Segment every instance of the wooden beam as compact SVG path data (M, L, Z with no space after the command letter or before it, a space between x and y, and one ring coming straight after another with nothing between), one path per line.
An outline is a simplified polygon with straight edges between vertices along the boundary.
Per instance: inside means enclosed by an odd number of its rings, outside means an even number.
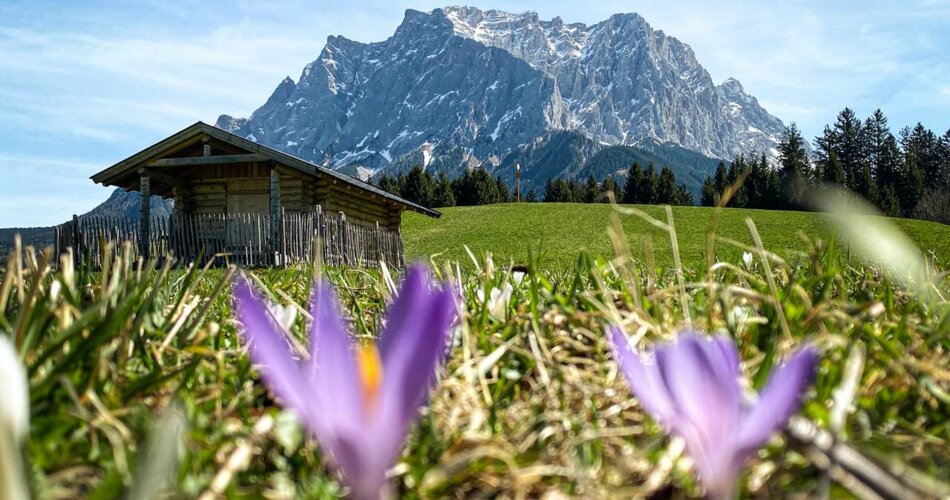
M194 157L172 158L167 158L155 160L148 163L148 167L168 167L191 166L242 163L250 163L267 160L268 158L260 154L253 153L251 154L217 155Z
M187 179L170 175L152 170L148 169L141 173L148 175L152 179L161 183L170 185L176 187L184 186L190 183Z

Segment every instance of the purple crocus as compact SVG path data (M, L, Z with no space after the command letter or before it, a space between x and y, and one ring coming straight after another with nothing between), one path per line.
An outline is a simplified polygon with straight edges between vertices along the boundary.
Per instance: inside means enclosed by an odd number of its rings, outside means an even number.
M723 499L733 497L736 480L746 460L767 442L772 433L783 428L792 414L800 407L802 394L811 384L818 358L815 350L810 347L802 348L771 375L756 402L750 403L743 397L738 353L732 341L725 337L707 339L686 331L673 343L657 348L643 357L631 349L623 330L616 326L610 326L609 331L614 349L614 355L632 390L646 410L669 431L683 439L709 497Z
M331 459L350 490L351 497L359 499L381 498L386 487L386 472L398 458L411 424L427 397L445 350L446 336L457 312L452 288L432 289L428 273L423 266L413 266L408 271L403 285L387 314L384 331L376 344L361 344L349 337L333 290L324 282L316 283L311 301L310 356L305 362L295 359L280 327L268 310L266 302L260 298L246 279L238 279L235 292L236 313L253 362L258 365L263 380L284 405L293 411Z

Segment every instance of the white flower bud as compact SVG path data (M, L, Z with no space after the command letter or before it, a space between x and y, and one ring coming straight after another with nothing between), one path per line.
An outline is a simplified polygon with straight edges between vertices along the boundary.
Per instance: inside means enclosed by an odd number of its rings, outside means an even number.
M0 383L5 393L2 404L0 404L0 425L6 428L20 443L26 438L29 428L29 392L25 370L13 345L5 335L0 335Z

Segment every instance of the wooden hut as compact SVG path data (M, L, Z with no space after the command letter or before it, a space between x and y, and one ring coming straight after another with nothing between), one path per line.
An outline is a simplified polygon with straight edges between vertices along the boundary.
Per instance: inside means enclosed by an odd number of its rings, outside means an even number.
M209 215L201 230L204 238L238 244L247 236L227 229L226 216L236 214L265 216L273 221L289 215L318 213L337 214L348 224L399 233L402 211L410 210L432 217L439 217L441 213L411 202L357 179L246 139L202 122L198 122L171 136L92 176L92 180L103 185L139 191L142 197L138 242L143 254L148 253L151 228L148 197L154 195L175 199L175 215Z

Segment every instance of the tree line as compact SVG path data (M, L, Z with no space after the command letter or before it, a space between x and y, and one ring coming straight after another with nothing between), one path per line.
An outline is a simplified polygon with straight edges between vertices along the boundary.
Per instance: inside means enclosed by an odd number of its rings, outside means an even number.
M591 174L586 181L560 178L547 178L540 197L534 188L522 194L522 202L532 202L607 203L612 197L620 203L688 205L694 204L693 195L685 185L677 182L672 170L665 165L658 174L652 162L645 169L635 162L621 179L622 187L615 176L608 176L600 182ZM455 179L450 179L443 171L435 175L418 166L394 176L384 174L376 179L376 183L380 188L420 205L434 208L481 205L514 201L508 186L500 176L493 176L483 169L474 169Z
M871 202L887 215L918 218L950 223L950 129L940 137L919 123L914 128L906 127L895 134L890 130L886 116L880 109L862 121L849 107L838 113L835 123L825 127L823 133L813 141L814 155L809 159L805 140L794 123L787 127L778 147L778 165L773 169L764 156L758 158L738 156L728 169L721 163L713 175L706 179L702 188L701 205L715 205L726 188L744 179L729 201L729 206L740 207L786 209L801 208L807 193L820 188L821 183L833 183L848 188Z
M668 166L664 166L657 175L655 166L650 162L645 170L638 162L634 162L627 170L626 174L620 178L622 185L612 176L608 176L599 184L593 175L589 176L586 182L559 178L547 180L544 186L544 202L607 203L610 199L608 191L617 202L631 204L655 204L688 205L694 204L693 195L685 185L677 182L674 173Z
M455 179L449 179L445 172L439 172L436 176L416 165L406 173L401 172L395 176L384 174L377 179L377 184L380 188L410 201L424 206L436 208L456 206L467 206L500 203L511 201L511 195L507 185L500 176L493 176L483 169L474 169Z

